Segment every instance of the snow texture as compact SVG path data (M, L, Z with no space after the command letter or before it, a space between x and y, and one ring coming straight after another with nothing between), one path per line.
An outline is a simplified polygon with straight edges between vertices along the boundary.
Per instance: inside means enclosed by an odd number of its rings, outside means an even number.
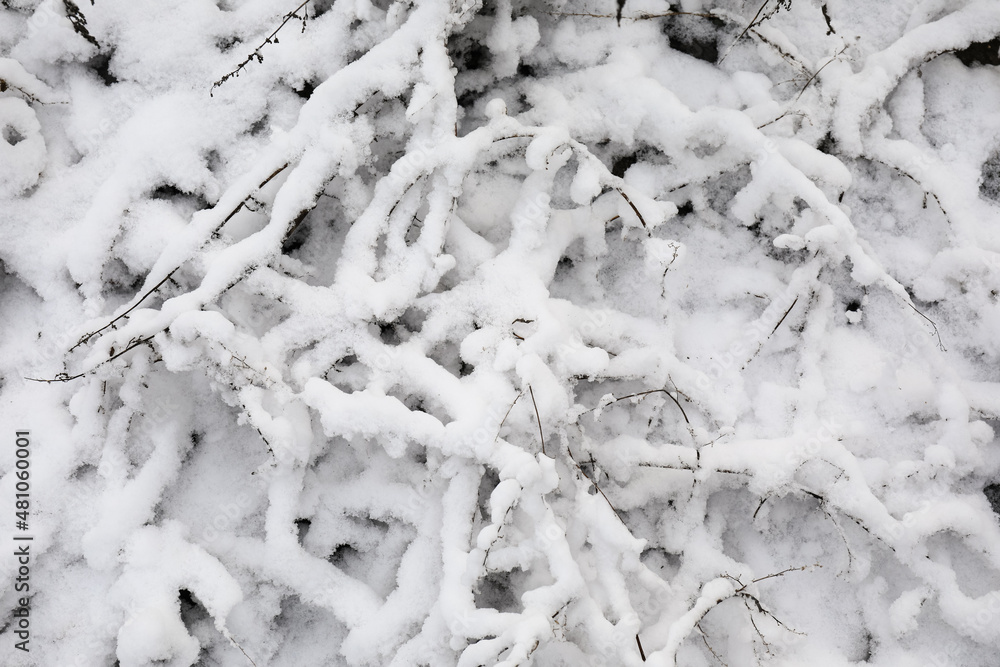
M310 0L300 4L258 0L5 0L0 8L0 409L7 432L31 430L31 652L15 650L16 558L0 557L2 665L523 666L994 665L1000 645L1000 123L1000 4L994 1L730 0ZM0 448L1 540L14 533L15 449Z

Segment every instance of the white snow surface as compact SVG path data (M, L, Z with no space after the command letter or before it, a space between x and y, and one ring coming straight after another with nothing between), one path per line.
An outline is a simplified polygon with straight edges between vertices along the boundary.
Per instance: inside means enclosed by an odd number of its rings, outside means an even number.
M1000 647L1000 31L1000 4L992 0L682 0L626 0L619 23L612 0L167 0L6 0L0 8L0 419L6 444L0 451L0 665L432 666L993 665ZM15 530L17 467L14 431L31 432L29 531ZM32 535L30 590L17 590L13 535ZM30 599L30 651L18 650L16 608Z

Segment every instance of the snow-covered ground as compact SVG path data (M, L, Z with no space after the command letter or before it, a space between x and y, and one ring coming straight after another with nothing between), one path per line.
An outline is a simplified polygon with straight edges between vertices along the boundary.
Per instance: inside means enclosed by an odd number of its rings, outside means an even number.
M1000 49L1000 2L952 0L626 0L307 0L4 0L0 9L0 496L0 664L15 666L631 666L872 665L926 667L995 665L1000 642Z

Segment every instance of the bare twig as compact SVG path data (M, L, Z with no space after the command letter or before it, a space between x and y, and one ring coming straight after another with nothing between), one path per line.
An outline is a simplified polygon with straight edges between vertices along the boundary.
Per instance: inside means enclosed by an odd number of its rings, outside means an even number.
M756 128L759 130L784 118L787 116L800 116L808 118L807 114L803 112L797 111L793 111L789 110L784 112L775 118L771 120L766 122Z
M677 399L666 389L655 389L631 394L614 399L611 403L614 403L632 398L640 397L651 394L661 392L667 395L675 404L679 409L686 423L691 424L684 409ZM596 410L598 408L595 408L590 411Z
M71 376L66 373L59 373L54 378L48 379L42 379L26 377L23 379L31 381L47 383L68 382L82 377L94 371L102 365L107 364L139 346L147 343L155 337L151 335L144 338L134 339L126 348L95 365L92 369Z
M770 497L769 495L762 498L755 511L752 516L752 520L756 520L756 517L763 506Z
M744 597L744 604L749 613L749 619L753 627L764 646L766 652L770 654L770 645L758 627L754 618L753 611L749 604L748 600ZM758 601L758 608L760 605Z
M723 660L713 648L707 640L707 636L705 632L701 626L700 621L694 625L698 630L705 645L716 660L725 667L728 667L727 663Z
M758 612L768 617L778 625L788 631L801 636L805 636L805 633L795 630L783 622L767 609L762 604L758 598L747 593L738 594L742 598L750 613L752 623L753 621L753 610L749 605L749 601L753 602ZM765 647L769 646L765 640ZM757 624L753 623L755 628ZM761 635L762 641L763 636Z
M8 90L12 90L16 91L22 95L26 101L32 104L52 105L53 104L69 104L65 101L53 102L46 102L41 100L37 97L19 86L15 85L0 77L0 93L6 92Z
M796 567L790 567L778 572L772 573L752 580L751 583L757 583L765 580L782 576L788 573L804 571L810 568L822 568L822 565L818 563L813 563L815 564ZM737 593L741 592L746 586L745 584Z
M566 447L568 455L578 470L604 498L616 516L627 529L627 525L617 509L613 504L608 497L596 482L580 465L573 454L567 441Z
M488 558L493 546L500 540L502 531L506 524L508 516L513 508L513 503L506 510L498 528L496 535L484 551L482 566L485 571Z
M263 56L260 51L267 45L273 43L278 43L277 34L289 21L295 18L301 20L302 30L304 33L308 17L304 14L300 16L298 12L308 4L309 0L305 0L292 11L285 15L280 25L269 35L264 40L261 44L231 71L213 83L210 93L210 97L214 95L214 90L222 85L231 78L238 77L240 72L246 69L246 66L255 60L259 63L263 62Z
M947 350L944 346L941 336L936 323L913 305L911 301L906 303L912 309L932 326L938 342L938 346L941 351L946 352Z
M780 46L766 37L757 30L755 29L750 31L759 41L775 50L785 61L801 70L804 76L811 74L810 69Z
M74 350L109 328L113 328L117 322L125 318L163 285L167 282L172 280L173 276L180 267L177 267L169 272L166 276L155 285L146 291L134 304L100 328L84 335L74 346L70 348L70 353ZM252 193L233 209L216 229L215 234L240 211L246 206L246 202L252 198ZM266 178L258 185L258 190L266 185L290 165L286 163Z
M755 25L757 20L770 0L765 0L749 23L734 41L734 44L739 42Z
M774 334L787 317L798 301L799 297L796 297L795 299L786 311L772 330L768 336L768 338Z
M113 328L118 321L126 317L142 303L147 298L160 288L164 284L173 277L173 274L179 269L175 268L160 281L146 292L142 296L138 301L122 313L114 318L101 328L86 334L69 350L71 352L82 345L109 328Z
M720 65L726 59L732 50L746 34L772 17L783 8L790 8L791 4L791 0L777 0L774 8L768 12L764 13L764 9L771 0L765 0L759 8L757 12L748 24L728 48L719 61Z
M846 534L840 523L836 518L827 508L824 502L821 506L824 512L833 523L845 545L848 557L848 571L851 571L853 567L854 557Z
M529 393L531 397L535 412L538 425L541 442L541 450L543 455L546 455L545 450L545 446L544 435L539 413L533 392L533 390L529 384Z
M636 21L673 16L692 16L717 19L723 18L715 14L707 13L669 11L660 13L641 13L634 16L628 16L622 15L620 19ZM547 11L546 14L554 16L570 16L596 18L605 18L614 19L618 17L614 14L603 14L580 12L561 12Z
M844 53L849 46L845 46L826 62L821 66L811 75L802 88L793 100L793 103L799 99L808 87L828 65L839 58Z
M523 394L523 389L517 395L505 414L498 427L498 430L494 440L495 443L498 439L503 426L506 420L513 408L516 403Z
M648 230L648 227L642 215L636 206L627 195L622 188L616 188L617 192L622 196L632 209L634 211L643 227L643 228Z
M233 643L254 667L258 667L254 661L247 653L242 647L233 637L229 636L230 641Z

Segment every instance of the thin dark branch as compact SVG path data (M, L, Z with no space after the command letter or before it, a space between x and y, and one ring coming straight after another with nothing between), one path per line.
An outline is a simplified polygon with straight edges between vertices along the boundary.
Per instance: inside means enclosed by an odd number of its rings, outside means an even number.
M539 413L533 392L533 390L529 384L529 393L531 397L535 412L539 430L541 442L541 450L543 455L545 455L545 446L544 435Z
M34 382L47 383L68 382L83 377L86 373L82 373L71 376L64 372L57 374L54 378L48 379L36 378L28 377L24 377L25 380Z
M914 311L928 322L932 326L938 342L939 349L944 352L948 351L944 346L936 323L913 305L912 302L906 302Z
M617 509L613 504L608 497L596 482L580 465L573 454L567 441L566 447L568 455L578 470L604 498L616 516L622 524L627 529L628 527L624 520Z
M314 210L318 202L318 198L311 205L301 210L294 219L289 222L286 228L286 231L282 239L282 248L284 248L286 243L312 210Z
M640 13L631 20L645 20L673 16L692 16L713 19L718 19L722 18L720 15L712 13L686 12L680 11L681 12L669 11L671 12L653 13ZM622 17L626 19L630 17Z
M239 643L237 643L231 636L230 639L233 643L241 652L253 666L253 667L257 667L256 663L253 660L246 652Z
M752 517L752 520L755 520L760 510L769 498L771 496L766 496L762 498L755 511Z
M134 310L139 307L143 301L155 292L164 284L173 277L173 274L179 269L175 268L154 286L148 290L138 301L122 313L114 318L101 328L86 334L69 350L71 352L107 329L112 328L116 322L126 317Z
M739 42L754 26L757 20L760 16L767 4L768 4L769 0L764 0L764 2L759 8L753 18L750 22L738 36L734 42L734 44Z
M523 394L523 390L518 393L505 414L498 427L498 430L494 440L495 443L498 439L503 426L506 420L513 408L516 403ZM536 409L536 415L537 413L537 407Z
M725 667L728 667L727 663L721 658L709 643L705 631L701 628L700 621L694 625L698 630L701 637L705 645L716 660Z
M756 625L753 621L753 610L749 605L748 600L753 602L758 612L768 617L778 625L788 631L801 636L805 636L805 633L796 630L790 627L779 619L770 611L764 607L758 598L746 592L737 594L743 599L744 603L748 610L751 621L756 629ZM758 629L758 633L765 645L765 649L770 646Z
M642 215L636 206L627 195L621 188L616 188L617 192L622 196L636 214L644 229L649 229Z
M854 559L853 554L845 532L837 519L827 508L824 503L821 508L834 525L841 537L847 551L848 559L848 570L852 570Z
M757 127L758 130L763 128L776 122L788 116L800 116L808 118L807 114L803 112L789 110L784 112L775 118Z
M6 92L8 90L13 90L18 92L24 97L25 101L34 104L50 105L57 104L69 104L65 101L49 102L43 101L24 89L0 77L0 93Z
M693 472L701 469L700 464L694 467L683 465L676 465L645 463L638 463L637 466L641 468L649 468L684 471ZM735 470L715 467L710 469L713 472L722 474L743 475L751 475L752 473L745 471Z
M278 43L277 34L288 22L294 18L299 19L302 24L302 32L304 32L306 27L307 15L300 16L298 12L308 4L309 0L305 0L292 11L285 15L280 25L268 36L264 40L259 46L231 71L213 83L210 93L210 97L214 95L214 90L222 85L230 79L239 76L239 73L245 69L248 64L255 60L259 63L263 61L263 56L260 51L267 45L273 43Z
M690 422L688 418L684 409L678 400L669 392L663 390L679 409L686 423L690 425Z
M640 638L638 634L636 634L635 638L642 661L645 662L646 660L646 656L641 643Z
M768 579L782 576L788 573L795 572L804 571L810 568L820 568L823 566L818 563L813 563L815 564L796 567L790 567L778 572L769 574L752 580L752 583L757 583Z
M634 16L626 16L622 15L620 19L636 21L673 16L692 16L717 19L721 16L709 13L685 12L668 11L661 13L641 13ZM555 16L568 16L615 19L618 17L614 14L603 14L580 12L562 12L548 11L544 14Z
M496 535L484 551L484 555L482 564L482 568L486 569L487 560L493 546L500 540L502 531L506 525L507 519L514 505L510 505L505 512Z
M406 186L402 193L393 204L386 216L387 219L391 217L398 206L414 186L425 178L425 174L421 174Z
M140 338L133 341L125 348L119 352L102 361L92 368L81 373L71 376L65 373L58 374L52 379L25 378L26 380L45 383L66 382L80 378L94 371L101 366L111 362L139 346L147 343L153 339L154 334L144 338Z
M811 74L810 69L780 46L767 38L754 28L751 32L758 40L774 49L785 61L800 69L805 76Z
M144 293L134 304L99 329L85 334L70 350L71 352L91 339L106 330L113 327L117 322L125 318L163 285L170 280L179 268L179 266L169 272L166 276L155 285ZM251 198L251 194L237 205L226 217L220 225L216 228L216 232L232 219L236 214L246 206L246 202ZM273 172L258 185L258 190L266 185L290 165L286 163Z
M628 399L647 395L660 392L665 393L675 404L679 409L686 423L691 424L684 409L677 399L666 389L655 389L636 393L616 398L613 402L617 402Z
M758 627L754 619L753 610L750 606L748 601L744 597L744 603L749 613L748 615L751 623L758 636L763 644L766 651L770 653L770 645ZM759 602L755 599L754 601L756 602L759 609L763 609Z
M834 61L838 59L848 47L844 45L844 47L813 73L803 86L793 101L793 103L799 99L808 87L825 68Z
M798 301L799 297L796 297L795 299L775 326L772 330L768 337L774 334L787 317Z
M499 143L497 142L518 138L532 138L536 135L532 134L514 134L495 138L492 143Z

